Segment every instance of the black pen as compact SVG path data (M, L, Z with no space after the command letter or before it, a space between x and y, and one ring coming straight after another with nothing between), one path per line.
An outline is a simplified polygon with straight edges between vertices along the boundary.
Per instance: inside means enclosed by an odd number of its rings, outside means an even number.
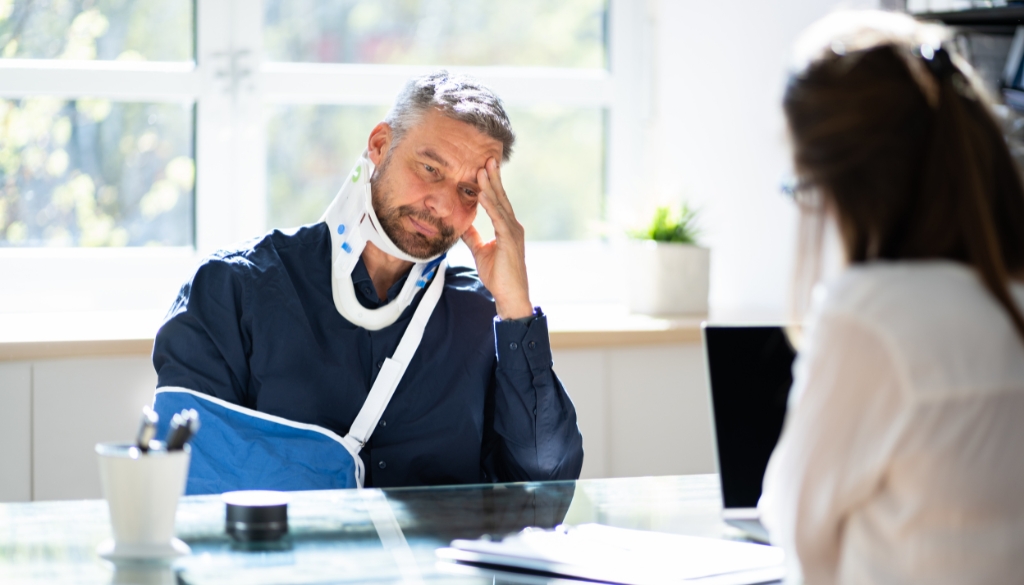
M156 428L159 418L157 414L149 405L143 407L141 424L136 441L136 445L143 453L148 452L150 446L150 442L155 438L157 430Z
M188 409L174 415L171 422L171 427L166 444L167 451L173 451L182 450L184 446L195 434L198 430L199 426L199 416L197 411L193 409Z

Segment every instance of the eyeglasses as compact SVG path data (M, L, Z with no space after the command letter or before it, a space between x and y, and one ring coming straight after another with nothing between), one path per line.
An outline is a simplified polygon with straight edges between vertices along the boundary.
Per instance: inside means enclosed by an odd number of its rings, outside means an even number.
M822 204L822 198L819 189L811 182L794 178L788 178L781 183L780 188L781 193L785 195L795 202L801 209L808 210L816 210L821 208Z

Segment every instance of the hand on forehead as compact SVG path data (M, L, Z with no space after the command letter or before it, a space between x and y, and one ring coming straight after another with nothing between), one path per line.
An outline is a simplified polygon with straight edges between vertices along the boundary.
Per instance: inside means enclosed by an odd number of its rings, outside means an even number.
M435 111L427 114L407 132L400 143L398 148L406 147L412 150L415 155L434 161L441 172L463 180L475 182L476 171L485 167L488 160L493 158L500 166L503 150L501 142L482 132L470 124L449 118Z

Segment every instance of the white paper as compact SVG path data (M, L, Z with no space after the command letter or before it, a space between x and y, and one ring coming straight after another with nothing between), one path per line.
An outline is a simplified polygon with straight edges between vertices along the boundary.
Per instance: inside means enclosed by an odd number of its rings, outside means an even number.
M743 542L617 528L594 524L585 524L575 528L560 528L553 531L528 529L501 542L455 540L449 549L438 550L438 555L448 559L488 563L628 584L704 582L755 583L781 578L784 571L784 553L780 548ZM473 554L460 556L459 551Z

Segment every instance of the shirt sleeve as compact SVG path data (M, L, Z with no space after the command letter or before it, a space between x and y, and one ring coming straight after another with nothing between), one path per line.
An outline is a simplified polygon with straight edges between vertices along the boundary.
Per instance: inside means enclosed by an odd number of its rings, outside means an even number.
M495 318L494 327L497 358L493 397L493 433L491 446L485 445L485 472L489 469L493 478L499 481L532 481L578 479L583 463L582 437L578 428L575 407L552 368L552 358L546 318L537 308L537 316L528 322Z
M818 321L796 363L789 410L781 438L769 461L759 506L760 515L774 543L785 548L791 571L799 566L807 583L835 584L840 561L844 522L850 513L879 490L887 465L904 425L907 409L901 390L900 377L884 339L851 316L826 314Z
M241 261L216 258L202 264L191 280L183 286L165 321L157 333L154 344L153 361L158 377L157 387L180 387L208 394L239 405L252 407L247 391L249 384L249 371L248 359L252 345L249 313L245 310L246 298Z

